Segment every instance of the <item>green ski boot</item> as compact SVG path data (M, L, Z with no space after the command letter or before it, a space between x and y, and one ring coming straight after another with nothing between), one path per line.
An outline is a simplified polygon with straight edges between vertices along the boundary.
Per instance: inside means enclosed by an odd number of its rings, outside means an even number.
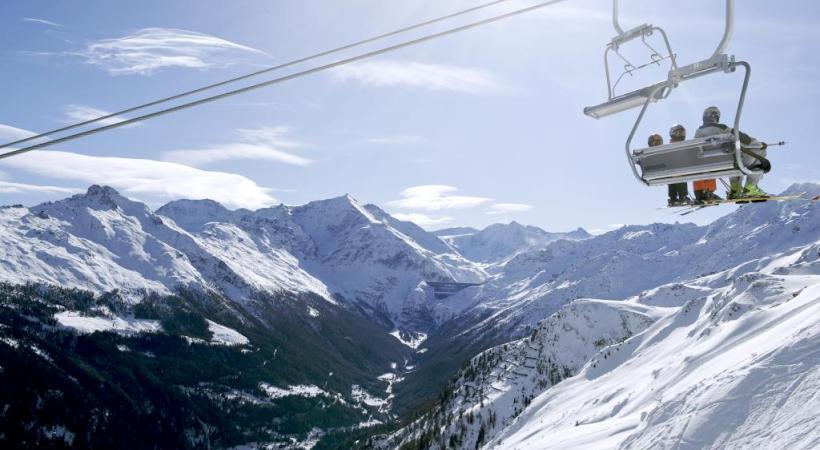
M743 197L743 189L739 180L731 180L730 190L727 194L727 200L735 200Z
M759 198L764 199L770 196L770 195L761 189L754 183L747 183L743 192L743 197ZM757 200L760 201L766 201L764 200Z

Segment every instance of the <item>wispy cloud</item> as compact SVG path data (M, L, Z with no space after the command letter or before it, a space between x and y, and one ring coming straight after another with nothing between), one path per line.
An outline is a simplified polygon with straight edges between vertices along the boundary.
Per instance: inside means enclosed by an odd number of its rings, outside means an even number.
M510 88L498 80L490 73L482 70L457 66L403 61L386 60L357 63L345 65L334 69L333 74L340 81L354 81L364 85L380 87L405 87L418 88L436 91L448 91L480 95L491 95L509 92Z
M106 111L87 106L73 104L64 107L64 122L67 123L83 122L100 117L109 115L110 113ZM99 121L98 124L103 125L111 125L121 122L126 119L118 116L112 117ZM140 124L131 124L124 127L132 127Z
M365 139L364 142L369 144L382 145L407 145L420 143L425 141L425 139L419 136L411 135L393 135L389 136L384 136Z
M490 215L501 215L505 214L526 212L530 211L534 208L532 205L517 203L495 203L484 213Z
M0 144L5 144L9 142L27 138L35 135L36 133L23 129L3 124L0 124ZM47 138L39 138L28 143L31 144L47 141ZM15 147L6 148L0 149L0 154L13 150Z
M244 129L238 130L239 142L227 143L202 149L176 150L163 153L163 160L195 166L200 166L222 161L242 159L247 160L262 160L301 166L308 166L312 161L306 158L281 150L285 148L293 148L302 146L302 144L288 139L287 135L291 131L286 127L269 127L257 129Z
M237 55L267 55L262 51L207 34L178 29L146 28L127 36L90 42L84 51L76 53L89 63L107 71L112 75L150 75L162 69L173 67L204 69L215 67L225 67L237 61Z
M435 211L451 209L464 209L476 207L491 201L493 199L483 197L456 195L452 195L459 190L453 186L439 185L422 185L405 189L400 194L401 199L389 202L389 205L403 209L412 209L428 211Z
M30 193L53 194L73 194L83 191L80 189L75 189L55 186L27 184L3 181L0 181L0 194L19 194Z
M55 27L62 27L64 26L60 24L55 22L43 19L26 17L26 18L21 19L26 22L27 22L40 24Z
M424 228L428 228L440 225L454 220L450 217L433 217L419 213L393 213L392 216L397 219L402 221L411 222Z
M0 124L0 139L5 140L16 140L26 138L36 134L30 131L4 124Z
M102 184L109 185L132 197L156 204L179 198L202 199L213 199L229 207L259 208L276 204L277 200L270 194L270 190L259 186L252 180L237 174L203 170L175 163L143 159L112 157L97 157L57 151L37 151L0 161L0 165L51 179L67 180L89 184Z

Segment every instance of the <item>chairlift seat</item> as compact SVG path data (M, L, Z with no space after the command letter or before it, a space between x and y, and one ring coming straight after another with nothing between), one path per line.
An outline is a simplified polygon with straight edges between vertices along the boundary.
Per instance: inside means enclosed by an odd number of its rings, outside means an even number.
M744 174L736 165L735 152L736 138L732 133L713 136L698 138L635 150L632 153L633 162L641 168L641 177L649 186L662 185L706 179L724 177L740 176Z

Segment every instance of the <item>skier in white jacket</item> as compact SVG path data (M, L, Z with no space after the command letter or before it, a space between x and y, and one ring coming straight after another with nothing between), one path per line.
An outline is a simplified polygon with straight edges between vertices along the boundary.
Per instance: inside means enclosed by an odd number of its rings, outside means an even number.
M712 106L706 108L703 114L703 125L696 131L695 138L705 137L722 134L735 133L732 128L720 122L721 113L718 107ZM731 182L730 191L727 197L729 199L735 199L743 197L769 197L767 193L760 189L758 185L764 175L748 175L745 186L743 188L742 177L732 177ZM744 133L740 132L739 135L741 146L745 149L750 150L765 159L767 145ZM742 156L742 162L747 167L753 167L759 160L744 153Z

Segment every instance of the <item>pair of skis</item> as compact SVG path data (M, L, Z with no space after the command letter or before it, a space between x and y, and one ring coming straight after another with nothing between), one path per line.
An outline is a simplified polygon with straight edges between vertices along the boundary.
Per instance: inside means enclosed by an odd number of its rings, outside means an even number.
M678 212L679 215L684 216L694 213L704 208L729 204L737 204L760 203L775 201L793 201L797 200L816 201L820 201L820 196L816 196L812 198L804 198L805 192L795 195L760 197L746 197L734 199L728 199L709 201L698 204L685 205L669 207L675 209L679 208L683 210Z

